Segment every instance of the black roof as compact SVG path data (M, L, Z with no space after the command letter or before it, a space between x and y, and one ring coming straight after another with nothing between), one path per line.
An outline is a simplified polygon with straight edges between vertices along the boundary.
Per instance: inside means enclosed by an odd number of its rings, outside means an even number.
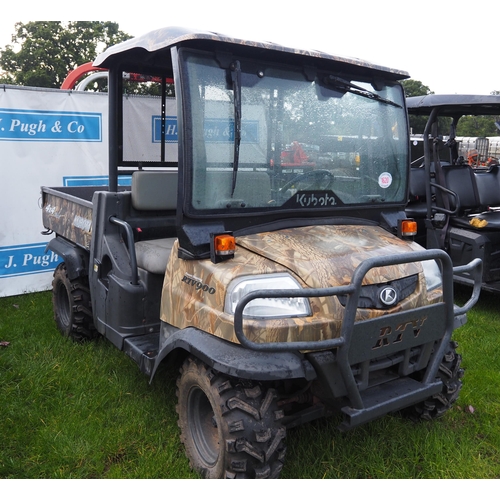
M194 45L199 47L205 45L218 44L219 48L223 44L265 50L267 56L273 54L278 60L286 59L287 55L298 55L311 59L335 62L355 69L354 73L369 70L375 75L396 80L406 79L410 76L407 72L373 64L359 59L338 56L319 51L296 49L269 42L259 42L239 39L213 32L195 30L179 27L165 27L128 40L107 49L95 59L93 66L110 69L124 63L128 63L133 66L143 66L152 68L159 67L165 64L164 53L172 47L181 43Z
M430 94L428 95L407 98L406 101L409 113L413 115L429 115L433 108L439 108L439 115L451 116L468 115L500 115L500 95L472 95L450 94Z

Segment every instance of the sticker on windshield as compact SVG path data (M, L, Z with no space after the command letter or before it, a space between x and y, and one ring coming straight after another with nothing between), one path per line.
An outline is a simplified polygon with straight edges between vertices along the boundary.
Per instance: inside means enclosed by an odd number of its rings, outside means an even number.
M389 187L392 183L392 175L388 172L384 172L379 175L378 182L379 186L384 189Z

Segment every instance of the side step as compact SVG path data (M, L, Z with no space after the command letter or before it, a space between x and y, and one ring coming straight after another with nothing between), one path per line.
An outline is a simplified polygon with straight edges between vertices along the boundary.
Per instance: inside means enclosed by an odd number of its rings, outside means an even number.
M340 424L339 429L345 431L391 412L399 410L425 400L430 397L440 392L442 388L442 382L438 381L425 385L419 382L409 378L401 378L384 384L367 389L362 394L364 408L360 409L349 407L341 408L344 415L344 421Z
M137 363L141 371L148 376L151 375L159 348L159 332L137 336L129 337L124 340L123 351L132 359Z

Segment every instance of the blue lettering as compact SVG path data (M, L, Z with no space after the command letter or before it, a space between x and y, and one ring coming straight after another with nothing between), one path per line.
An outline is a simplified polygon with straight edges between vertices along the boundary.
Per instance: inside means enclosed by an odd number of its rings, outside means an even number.
M35 141L56 142L60 141L73 142L102 142L102 115L98 113L82 113L18 110L0 109L0 124L5 123L10 125L0 127L0 141Z
M51 251L45 253L46 243L40 244L33 244L5 247L0 247L0 278L4 278L23 275L34 274L50 271L54 269L60 261L59 256Z

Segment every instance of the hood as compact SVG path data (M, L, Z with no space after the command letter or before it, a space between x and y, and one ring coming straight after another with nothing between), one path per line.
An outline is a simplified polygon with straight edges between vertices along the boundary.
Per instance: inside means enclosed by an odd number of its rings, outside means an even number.
M403 241L377 226L348 225L342 226L311 226L300 228L295 228L237 237L237 245L279 264L287 268L301 278L309 287L316 288L346 285L350 283L353 271L362 261L375 256L388 256L415 251L413 242ZM372 269L366 275L362 285L382 283L416 274L423 270L419 263L405 264Z

